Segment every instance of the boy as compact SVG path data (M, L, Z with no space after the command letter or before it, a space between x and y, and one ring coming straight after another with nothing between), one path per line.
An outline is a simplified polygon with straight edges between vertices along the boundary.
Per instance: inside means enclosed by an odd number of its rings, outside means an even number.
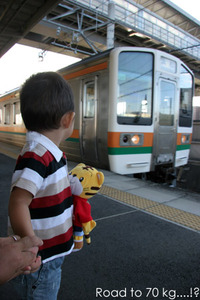
M29 275L22 275L15 279L15 283L19 284L18 291L23 292L22 299L55 300L59 289L61 278L61 268L65 255L70 254L73 248L73 231L72 224L73 202L65 156L59 148L59 144L70 136L73 130L75 113L74 112L74 102L72 92L70 87L64 79L58 74L54 72L44 72L31 76L25 83L22 88L20 96L22 118L27 129L26 144L18 158L12 180L11 192L9 206L9 215L11 226L15 234L21 237L35 235L42 239L44 244L39 249L39 254L42 258L42 264L38 270L37 261L31 265L31 271L34 272Z

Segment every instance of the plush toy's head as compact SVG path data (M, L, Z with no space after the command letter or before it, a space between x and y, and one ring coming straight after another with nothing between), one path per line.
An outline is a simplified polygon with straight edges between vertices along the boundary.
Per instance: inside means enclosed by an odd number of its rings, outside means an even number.
M77 176L82 185L83 189L82 193L79 195L80 197L88 199L95 195L98 192L102 185L104 181L104 175L103 173L98 171L94 168L86 165L82 163L80 163L74 168L70 171L69 175L76 176Z

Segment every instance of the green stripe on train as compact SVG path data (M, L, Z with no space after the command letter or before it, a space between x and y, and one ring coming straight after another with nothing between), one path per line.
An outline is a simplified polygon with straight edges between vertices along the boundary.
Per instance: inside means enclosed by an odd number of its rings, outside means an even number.
M79 138L69 138L65 140L67 141L74 142L78 143L79 142Z
M109 146L108 150L108 154L111 155L120 155L137 154L147 154L152 153L152 147L138 147L122 148L110 148Z
M137 154L151 154L152 152L152 147L140 147L122 148L110 148L109 146L108 150L108 154L111 155L120 155ZM191 144L186 144L188 145L177 145L176 151L187 150L185 149L190 149Z
M14 132L10 131L12 132L8 131L0 131L0 133L12 134L21 135L26 135L26 133L20 132Z
M177 145L176 151L185 150L190 149L191 145L190 144L186 144L184 145Z

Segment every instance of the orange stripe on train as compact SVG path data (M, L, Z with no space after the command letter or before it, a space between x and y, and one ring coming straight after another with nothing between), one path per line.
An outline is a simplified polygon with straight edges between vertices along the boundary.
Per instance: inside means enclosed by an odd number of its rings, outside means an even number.
M187 134L185 135L190 135L190 139L189 144L191 144L192 138L192 133L177 133L177 145L182 145L183 144L181 140L182 136L182 135Z
M91 67L85 68L81 70L65 75L62 76L67 80L78 77L83 75L88 74L101 70L106 69L108 67L108 63L106 62L99 64Z
M120 147L120 134L122 133L118 132L108 132L108 147L113 147L115 148ZM153 133L143 133L144 135L144 142L142 146L143 147L152 147L153 143ZM136 135L139 132L135 132ZM134 131L133 134L134 136ZM131 132L130 134L132 134Z

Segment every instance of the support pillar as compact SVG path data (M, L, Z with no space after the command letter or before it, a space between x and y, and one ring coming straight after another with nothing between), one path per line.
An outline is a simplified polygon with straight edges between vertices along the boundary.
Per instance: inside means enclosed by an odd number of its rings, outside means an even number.
M111 1L110 1L108 5L108 16L110 20L110 22L107 26L107 49L113 48L114 46L114 42L115 26L115 3Z

